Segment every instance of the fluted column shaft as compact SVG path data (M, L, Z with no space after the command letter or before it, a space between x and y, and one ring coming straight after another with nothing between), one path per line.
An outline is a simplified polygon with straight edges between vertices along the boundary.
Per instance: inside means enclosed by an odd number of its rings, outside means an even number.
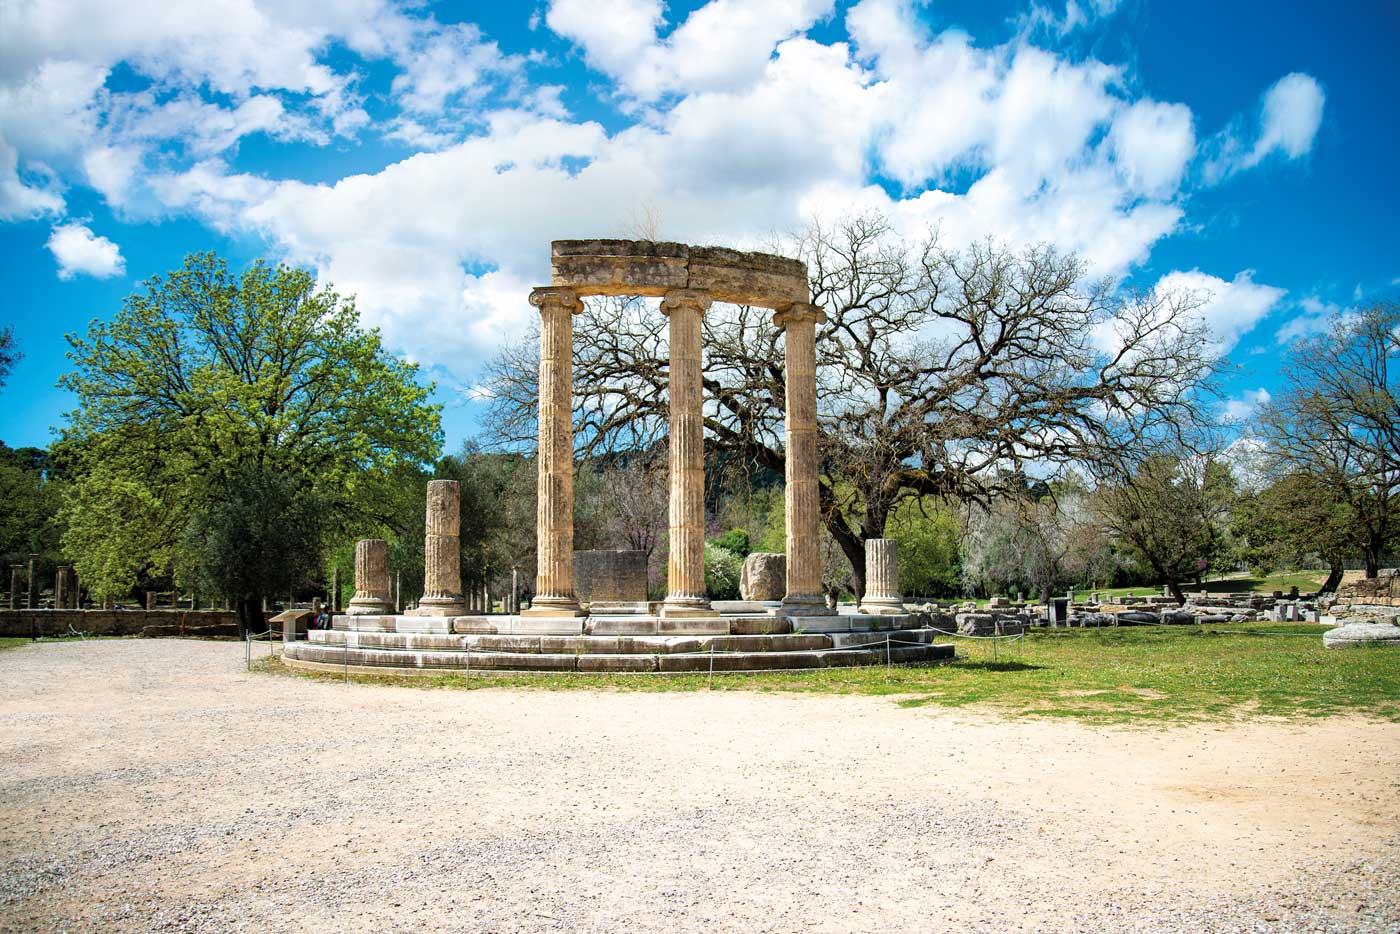
M903 599L899 589L898 546L896 540L881 538L867 540L865 544L865 595L861 602L861 610L869 612L899 613L903 611Z
M536 595L527 616L580 616L582 612L574 592L572 564L573 538L572 349L572 317L584 307L574 291L565 288L545 287L533 290L529 301L540 310L539 414Z
M668 593L662 615L712 615L704 578L704 472L702 357L702 320L711 303L709 294L700 290L678 290L667 293L660 306L669 319L669 360L670 472Z
M460 561L460 483L450 480L433 480L427 484L425 515L425 577L424 594L417 611L417 615L457 615L465 612L461 584Z
M390 597L390 581L388 567L388 542L381 539L358 540L355 551L355 593L347 608L348 615L382 615L392 612Z
M784 613L815 615L827 612L821 589L819 462L818 458L816 412L816 367L815 344L817 323L825 320L821 308L800 302L774 315L774 324L785 331L786 441L785 472L786 489L785 504L787 561L787 593L783 601Z

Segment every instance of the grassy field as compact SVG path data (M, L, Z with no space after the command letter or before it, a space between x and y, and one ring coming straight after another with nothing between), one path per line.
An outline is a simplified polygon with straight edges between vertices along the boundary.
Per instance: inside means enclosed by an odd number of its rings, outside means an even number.
M1323 649L1320 626L1269 623L1209 626L1145 627L1031 632L1023 644L1003 643L994 656L990 643L958 639L958 660L938 665L885 668L715 675L712 683L704 676L501 675L467 680L459 675L401 678L351 676L353 680L435 690L509 686L532 690L599 689L630 691L687 691L696 690L816 692L891 695L903 706L987 707L1009 716L1062 717L1098 723L1169 723L1257 716L1313 717L1358 712L1400 722L1400 651L1384 648ZM258 670L290 674L275 658L256 661ZM340 681L339 675L296 675Z

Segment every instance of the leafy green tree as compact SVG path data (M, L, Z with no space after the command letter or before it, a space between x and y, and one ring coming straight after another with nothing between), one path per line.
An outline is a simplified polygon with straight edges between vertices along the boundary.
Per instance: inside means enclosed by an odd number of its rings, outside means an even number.
M961 592L961 552L962 524L957 514L933 497L906 500L894 508L885 533L898 542L900 586L905 595L935 597L954 596Z
M1185 603L1182 582L1198 580L1223 556L1228 534L1226 519L1233 500L1235 486L1228 470L1221 462L1208 458L1188 458L1153 452L1142 459L1133 472L1121 482L1099 489L1099 502L1106 528L1114 535L1129 557L1151 570L1156 579L1167 586L1178 602Z
M745 558L751 551L749 534L747 530L735 528L717 536L711 540L714 545L729 551L741 559Z
M304 474L271 472L250 463L243 466L229 479L218 498L203 503L187 524L179 552L181 577L198 588L227 594L235 601L241 623L258 625L263 594L279 594L300 589L319 570L327 511L315 491L314 479Z
M429 388L418 385L416 367L386 353L377 332L360 327L353 301L317 284L309 271L258 262L236 277L215 254L191 254L181 269L149 279L110 322L93 321L86 336L68 336L73 370L59 382L78 398L59 446L76 479L63 508L64 545L84 578L100 593L116 595L146 581L169 578L194 517L218 515L221 505L236 501L249 476L299 478L297 487L323 511L327 530L349 532L383 523L397 469L434 462L440 448L440 407L429 403ZM239 596L250 607L258 604L264 591ZM265 544L251 539L244 546L256 550Z
M1232 529L1240 542L1242 555L1256 575L1262 577L1275 570L1299 568L1314 555L1328 565L1329 573L1320 590L1326 593L1334 592L1342 580L1346 560L1363 548L1362 527L1349 503L1338 496L1336 488L1317 475L1295 471L1284 474L1257 492L1241 497L1232 514Z
M704 568L707 593L712 600L738 600L740 595L740 579L742 571L742 560L734 552L708 541L704 547Z

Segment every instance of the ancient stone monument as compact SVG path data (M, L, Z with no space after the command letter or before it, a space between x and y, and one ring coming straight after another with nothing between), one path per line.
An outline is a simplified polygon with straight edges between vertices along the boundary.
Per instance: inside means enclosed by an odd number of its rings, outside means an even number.
M435 480L428 483L426 496L425 553L425 575L424 594L414 615L458 616L466 612L461 588L459 525L460 521L460 483L449 480Z
M766 254L647 241L565 240L553 242L551 283L533 290L528 300L540 313L536 577L530 608L516 612L515 594L505 601L505 614L493 615L485 588L462 597L457 559L458 505L456 485L431 486L428 497L425 596L417 613L390 616L386 542L371 539L356 545L356 595L330 631L312 631L308 642L291 643L283 657L289 665L412 672L436 669L590 671L714 671L874 664L952 657L952 646L933 644L933 631L913 624L901 606L894 542L877 545L868 612L842 615L828 608L822 593L817 436L816 338L824 313L809 301L806 267L800 261ZM668 592L663 602L647 603L645 559L573 552L573 316L583 310L583 298L596 295L657 297L669 331L670 498ZM706 591L704 569L703 319L716 301L768 308L785 338L786 500L786 555L761 557L745 575L747 603L713 604ZM870 634L878 631L889 640L877 647Z
M891 613L898 614L904 612L903 599L899 589L898 572L897 543L894 539L869 539L865 544L866 592L860 606L862 613Z
M357 542L355 552L355 593L346 609L350 616L364 615L380 615L392 612L388 566L388 542L382 539L366 539Z

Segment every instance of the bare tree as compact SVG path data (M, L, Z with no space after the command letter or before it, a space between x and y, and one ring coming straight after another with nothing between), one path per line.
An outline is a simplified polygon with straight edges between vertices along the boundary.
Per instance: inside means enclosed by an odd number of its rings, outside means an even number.
M831 228L816 223L782 250L807 262L812 298L828 315L818 340L822 512L825 525L853 567L855 592L864 591L864 540L881 536L892 510L907 497L933 495L988 502L1024 464L1035 462L1042 470L1077 463L1090 470L1144 439L1182 436L1204 421L1200 391L1217 364L1196 311L1198 296L1172 293L1123 293L1105 282L1085 282L1086 264L1047 245L1018 251L987 240L958 251L943 248L935 233L915 245L898 239L883 216L867 215L846 219ZM667 432L667 321L638 300L590 299L575 328L574 360L576 440L582 454L648 447ZM768 309L717 305L704 318L705 429L709 447L779 473L783 471L784 360L780 334ZM497 441L533 442L537 359L533 347L507 347L490 370Z
M1368 579L1377 577L1383 552L1395 535L1397 506L1400 502L1400 304L1379 302L1356 314L1335 317L1326 332L1293 345L1286 370L1288 389L1260 411L1260 430L1268 442L1267 452L1277 466L1311 475L1350 507Z

